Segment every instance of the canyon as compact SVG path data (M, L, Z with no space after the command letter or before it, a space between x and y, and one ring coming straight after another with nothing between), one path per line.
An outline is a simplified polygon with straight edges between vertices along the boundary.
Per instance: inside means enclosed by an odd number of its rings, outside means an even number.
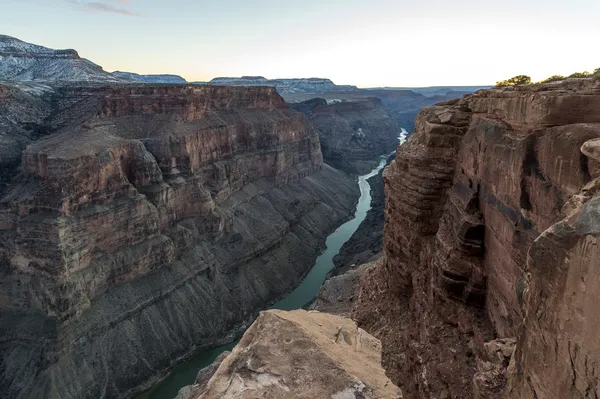
M319 133L322 151L325 162L336 168L351 173L362 175L367 173L377 166L379 155L391 153L397 146L400 130L387 109L378 98L371 98L327 104L325 99L316 98L300 103L289 103L290 107L305 114L310 123Z
M465 94L458 88L398 89L339 86L327 79L216 78L212 83L187 84L179 76L107 72L71 50L52 50L0 35L0 295L0 398L126 398L145 390L184 360L242 337L240 342L197 375L195 383L180 390L178 399L263 397L545 399L600 397L596 304L600 297L597 280L600 191L600 79L569 79L552 83L493 88ZM412 132L383 173L372 172L370 194L366 176L354 178L375 168L378 157L396 148L401 125ZM329 270L319 269L322 257L333 270L313 303L308 304ZM347 241L347 226L357 232Z
M249 88L178 85L28 84L1 84L0 92L3 97L3 138L9 145L2 159L3 187L0 202L0 265L0 389L4 397L128 397L164 375L173 365L201 349L232 341L260 311L289 292L306 274L324 245L325 237L351 215L359 194L354 178L323 164L318 135L302 115L290 109L272 87Z
M596 79L571 79L555 83L490 89L423 109L416 120L416 129L405 144L399 147L395 159L383 173L386 199L385 211L384 256L372 263L357 266L326 281L312 308L352 317L359 327L382 341L382 365L391 381L401 389L403 398L472 398L477 399L588 398L600 396L598 364L597 312L594 306L600 298L597 281L599 212L600 81ZM224 377L216 373L208 386Z

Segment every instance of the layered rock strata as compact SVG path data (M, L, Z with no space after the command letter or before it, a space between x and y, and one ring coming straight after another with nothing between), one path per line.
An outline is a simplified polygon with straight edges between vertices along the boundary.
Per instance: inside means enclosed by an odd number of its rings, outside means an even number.
M366 273L354 315L361 325L383 340L383 363L392 380L399 384L408 398L470 397L551 398L585 398L597 390L598 373L594 365L598 361L593 306L600 296L589 276L597 262L594 253L597 162L596 139L600 137L600 83L587 79L552 84L485 90L455 101L424 109L416 120L416 132L398 149L397 158L384 173L386 188L385 263ZM494 363L486 359L486 340L517 338L511 373L505 374L508 360ZM509 392L503 389L508 378Z
M377 263L382 261L382 258L369 263L358 265L354 264L342 273L332 276L325 281L314 301L310 308L319 311L342 316L350 317L360 291L360 282L365 272Z
M379 341L358 327L350 319L318 312L269 310L261 313L256 321L246 332L240 342L220 364L210 380L191 386L185 398L192 399L226 397L231 398L335 398L394 399L402 397L401 392L385 375L380 363L381 346Z
M289 292L308 272L329 233L351 214L358 196L355 180L323 164L318 137L302 115L288 108L275 89L198 86L95 86L62 86L41 100L49 110L40 126L44 128L44 137L26 137L30 142L22 152L20 173L10 180L0 204L0 390L6 398L44 397L53 398L126 397L146 387L180 360L201 349L230 341L260 310ZM30 116L22 114L16 125L23 126ZM22 133L9 127L3 137Z
M325 162L336 168L355 174L366 174L377 166L379 156L393 151L398 144L399 128L379 99L375 98L368 98L359 100L333 103L329 104L324 99L315 99L300 103L289 104L295 109L306 114L309 121L319 133L324 158Z

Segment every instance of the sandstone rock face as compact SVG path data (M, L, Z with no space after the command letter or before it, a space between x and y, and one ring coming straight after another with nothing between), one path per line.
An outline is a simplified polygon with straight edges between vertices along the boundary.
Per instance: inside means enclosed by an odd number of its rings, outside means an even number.
M201 349L230 341L260 310L289 292L310 269L328 234L352 212L359 193L355 181L344 174L323 164L318 137L302 115L288 108L273 88L241 88L202 86L57 86L49 96L38 97L43 113L22 94L18 94L41 122L33 128L24 129L29 113L13 120L1 137L26 136L19 175L8 178L0 207L0 392L10 398L32 397L67 398L126 397L146 387L181 359ZM27 135L42 128L43 138Z
M329 278L325 281L314 302L311 306L312 309L327 313L349 317L353 309L359 293L360 287L360 282L367 269L374 266L378 262L382 262L382 257L380 259L367 264L355 265L350 265L349 269L342 273Z
M310 122L319 133L324 159L328 163L336 168L344 170L350 173L365 174L378 165L377 157L391 152L397 145L400 130L381 101L375 97L353 101L341 102L329 104L324 100L315 99L302 103L289 104L294 108L306 114Z
M225 398L270 398L274 399L295 398L361 398L370 399L401 398L401 392L385 375L380 363L380 342L359 328L350 319L318 312L270 310L262 313L253 325L247 330L242 339L229 356L223 360L215 373L207 383L192 387L194 399Z
M598 369L600 341L597 333L599 324L598 307L600 288L598 281L598 237L600 225L600 200L598 196L599 182L596 178L583 191L593 190L593 195L584 199L574 212L542 233L533 244L527 258L525 290L524 323L518 337L518 344L505 397L521 399L528 398L591 398L600 396L599 373Z
M498 385L506 365L486 366L484 341L518 336L513 377L509 377L510 398L591 397L598 374L592 365L600 359L593 354L599 343L592 336L594 316L586 311L586 303L597 301L600 294L587 279L593 264L593 207L596 190L593 180L598 176L596 148L600 132L600 85L587 78L560 83L481 91L464 98L424 109L418 117L414 134L398 150L397 159L384 173L386 189L385 263L379 268L366 273L354 315L362 326L382 339L384 364L393 381L400 385L406 397L417 398L460 397L498 397L503 391ZM496 381L488 372L500 376ZM473 374L477 388L473 393Z

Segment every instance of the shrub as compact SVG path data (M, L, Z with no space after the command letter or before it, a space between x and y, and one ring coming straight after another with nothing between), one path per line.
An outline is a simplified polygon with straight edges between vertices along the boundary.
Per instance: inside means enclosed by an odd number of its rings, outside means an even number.
M566 79L564 76L560 75L554 75L538 83L547 83L551 82L560 81Z
M500 87L505 86L514 86L519 85L530 84L531 83L531 79L529 76L525 75L518 75L516 76L511 78L507 80L501 81L496 83L496 86Z
M569 74L569 78L585 78L590 76L591 75L589 72L585 71L583 72L577 72L570 75Z

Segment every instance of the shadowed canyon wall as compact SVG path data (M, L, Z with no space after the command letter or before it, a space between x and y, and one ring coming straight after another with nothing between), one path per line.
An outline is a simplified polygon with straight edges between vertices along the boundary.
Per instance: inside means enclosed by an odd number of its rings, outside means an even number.
M387 109L378 98L368 98L328 104L326 100L319 98L315 98L304 102L289 104L295 109L306 114L309 121L319 133L323 154L325 162L338 169L361 175L369 172L379 164L378 156L388 154L397 147L400 130Z
M290 110L273 88L141 85L114 86L92 85L47 86L0 86L3 101L2 140L11 145L3 148L0 211L0 387L1 397L125 397L147 386L183 358L200 349L231 341L264 307L288 293L308 271L323 246L326 236L351 214L359 194L354 180L323 163L318 136L302 114Z
M383 364L392 380L401 387L406 398L585 398L599 395L597 316L593 304L600 300L600 291L591 276L598 273L597 240L598 144L600 136L600 83L587 78L559 83L487 90L424 109L416 119L416 130L398 150L396 159L384 172L386 199L384 245L385 261L366 272L353 316L361 326L383 340Z

